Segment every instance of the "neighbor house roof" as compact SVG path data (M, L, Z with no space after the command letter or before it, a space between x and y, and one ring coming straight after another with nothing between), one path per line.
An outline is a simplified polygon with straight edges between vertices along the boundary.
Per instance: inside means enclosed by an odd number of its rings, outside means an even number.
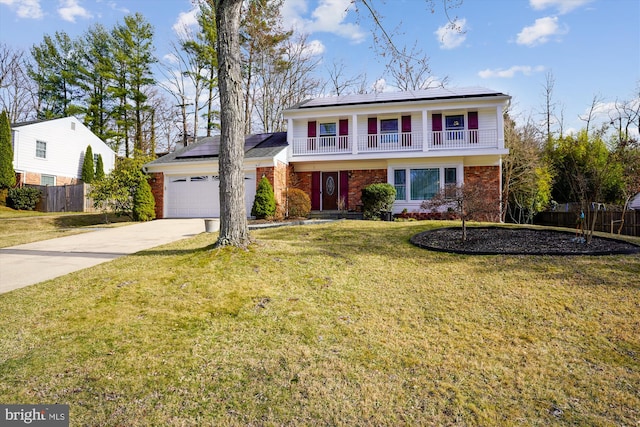
M433 88L421 90L396 92L389 92L362 94L355 94L340 96L324 97L306 100L288 109L289 110L296 110L308 108L355 105L410 101L458 99L486 97L499 97L510 98L506 94L482 87L468 87L464 88Z
M190 162L201 160L205 161L218 158L220 149L220 135L200 138L196 142L186 147L183 147L175 151L148 163L148 165L157 165L169 163ZM275 156L287 147L287 136L286 132L279 132L275 133L266 133L250 135L245 138L245 158L269 158Z

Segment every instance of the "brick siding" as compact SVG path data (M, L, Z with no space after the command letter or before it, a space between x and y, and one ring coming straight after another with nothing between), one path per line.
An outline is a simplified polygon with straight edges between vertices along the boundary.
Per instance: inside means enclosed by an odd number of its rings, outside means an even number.
M41 178L42 174L30 172L26 172L24 175L24 184L33 185L41 185ZM75 185L81 183L81 180L77 178L60 176L55 176L56 186ZM22 179L21 172L16 174L18 184L22 183L20 180Z
M256 168L256 188L263 175L267 178L273 187L276 201L278 205L283 206L285 205L285 199L286 195L285 190L288 185L289 167L285 164L279 161L276 166L264 167L260 167Z
M465 185L481 185L487 192L489 196L487 202L494 205L493 214L486 215L482 218L475 218L478 220L498 222L501 217L500 166L468 166L464 168L464 181Z
M164 174L160 172L160 173L150 173L149 183L155 200L155 211L157 219L163 219L164 195Z

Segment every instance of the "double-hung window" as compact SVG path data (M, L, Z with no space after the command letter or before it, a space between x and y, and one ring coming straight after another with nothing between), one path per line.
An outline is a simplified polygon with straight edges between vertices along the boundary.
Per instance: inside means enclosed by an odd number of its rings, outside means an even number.
M336 122L330 123L320 123L319 126L320 146L335 146L337 133L336 130Z
M36 157L39 158L46 159L47 145L47 143L43 141L36 141Z
M457 186L457 168L444 168L444 185L445 197L449 198L453 198L456 196Z
M381 143L398 143L398 119L380 119L380 123Z
M394 186L396 191L396 195L395 200L406 200L406 169L398 169L394 171Z

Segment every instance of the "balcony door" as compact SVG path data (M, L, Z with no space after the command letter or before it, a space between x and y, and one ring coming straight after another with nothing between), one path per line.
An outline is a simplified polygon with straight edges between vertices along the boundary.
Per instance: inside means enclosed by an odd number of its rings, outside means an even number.
M322 210L338 210L338 195L339 189L338 176L338 172L322 172Z

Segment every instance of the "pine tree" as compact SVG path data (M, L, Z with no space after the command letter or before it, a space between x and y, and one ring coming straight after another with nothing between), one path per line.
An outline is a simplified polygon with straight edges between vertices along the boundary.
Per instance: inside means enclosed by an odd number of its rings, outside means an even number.
M90 145L86 149L84 157L81 177L84 183L89 184L94 181L95 174L95 170L92 149Z
M5 188L10 188L15 186L16 181L15 172L13 166L13 151L11 137L11 129L7 113L5 110L0 115L0 189Z
M103 161L101 154L98 154L95 173L94 182L97 181L104 179L105 175Z
M266 177L262 177L262 178L258 185L251 214L258 219L263 219L274 215L276 210L276 203L273 189L269 181Z
M137 187L133 200L133 217L135 221L149 221L155 219L155 202L151 188L145 176Z

